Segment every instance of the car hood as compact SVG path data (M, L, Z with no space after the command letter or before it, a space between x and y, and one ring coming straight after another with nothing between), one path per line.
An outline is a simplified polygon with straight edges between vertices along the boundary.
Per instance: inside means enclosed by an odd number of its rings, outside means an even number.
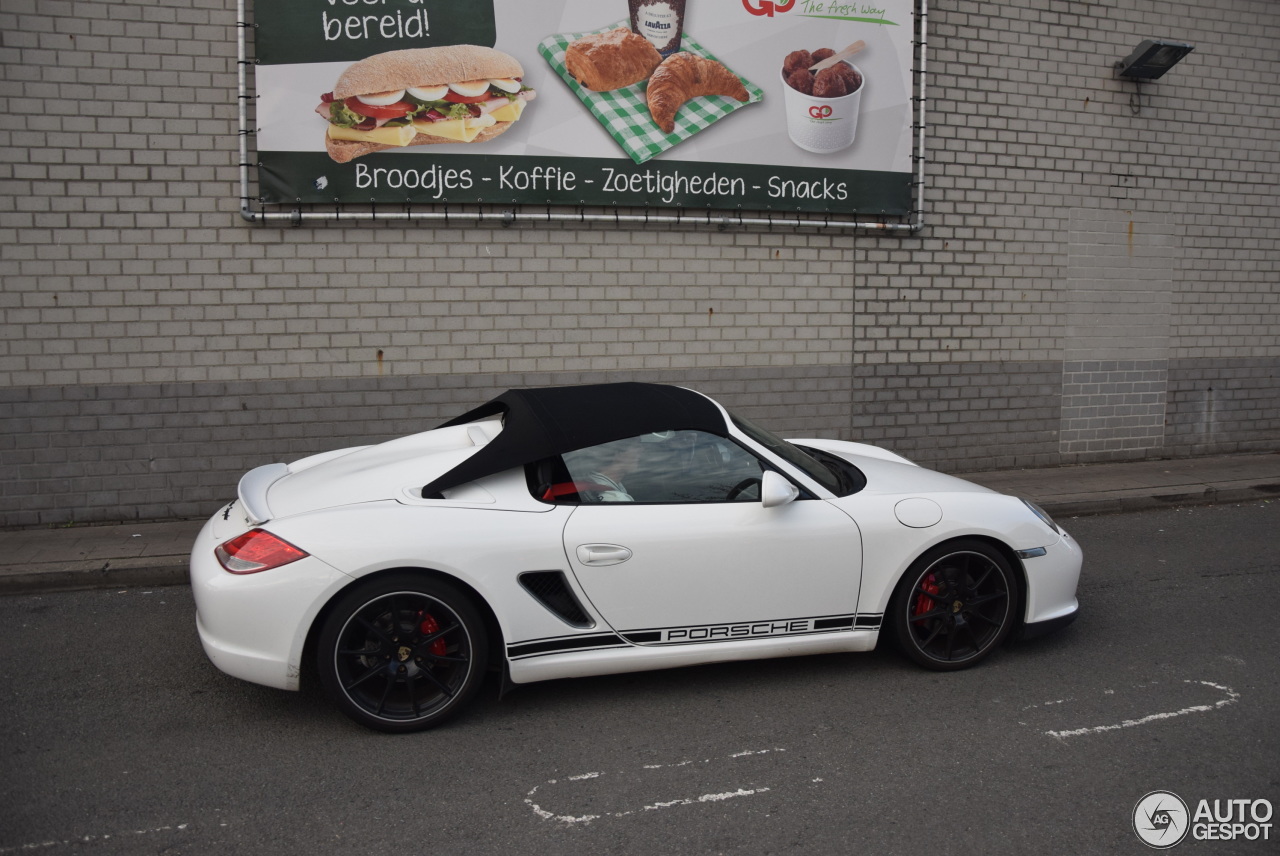
M324 508L384 500L420 497L422 487L476 453L502 430L500 422L495 420L432 430L375 445L342 449L304 458L287 465L271 465L252 471L241 481L239 493L249 515L260 520L290 516Z
M992 494L997 492L965 480L921 467L887 450L853 442L820 439L792 440L794 444L818 448L844 458L859 468L867 478L866 492L885 494L955 493L959 492Z

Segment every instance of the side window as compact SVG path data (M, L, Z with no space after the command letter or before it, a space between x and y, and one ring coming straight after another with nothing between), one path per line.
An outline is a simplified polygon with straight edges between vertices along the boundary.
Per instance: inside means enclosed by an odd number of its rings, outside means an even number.
M638 436L566 453L562 456L564 484L550 486L540 497L547 501L577 503L719 503L737 501L758 501L762 468L755 456L728 439L697 431L666 431Z

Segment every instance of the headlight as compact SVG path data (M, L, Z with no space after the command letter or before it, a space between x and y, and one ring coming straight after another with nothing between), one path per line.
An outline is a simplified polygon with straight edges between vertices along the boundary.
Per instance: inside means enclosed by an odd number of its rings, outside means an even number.
M1061 528L1057 525L1046 511L1036 504L1024 498L1022 501L1031 511L1057 534L1061 535L1065 534Z

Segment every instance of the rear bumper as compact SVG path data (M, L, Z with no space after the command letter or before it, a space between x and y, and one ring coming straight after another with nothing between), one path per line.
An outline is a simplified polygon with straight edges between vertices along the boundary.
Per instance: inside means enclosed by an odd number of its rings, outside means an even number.
M199 638L207 657L220 671L237 678L270 687L288 690L297 690L300 686L300 664L291 664L287 652L240 648L208 628L198 611L196 621Z
M350 582L350 578L313 556L261 573L238 575L224 571L213 553L224 532L215 533L222 516L220 512L203 528L193 548L190 567L191 586L197 609L196 625L205 654L222 672L247 681L286 690L299 690L303 650L311 624L332 593Z

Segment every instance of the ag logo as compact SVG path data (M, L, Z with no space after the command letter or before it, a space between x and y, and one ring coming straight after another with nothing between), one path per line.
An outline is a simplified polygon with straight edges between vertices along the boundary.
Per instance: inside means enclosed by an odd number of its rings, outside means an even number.
M773 17L775 13L784 13L790 11L794 6L797 0L787 0L775 3L770 0L760 0L756 3L751 0L741 0L744 7L751 15Z
M822 106L815 106L810 107L808 112L811 117L817 119L825 119L830 117L833 111L831 107L826 105Z
M1167 791L1153 791L1144 796L1134 808L1132 821L1135 833L1147 845L1156 849L1168 849L1180 843L1188 833L1190 818L1186 803L1177 795Z

